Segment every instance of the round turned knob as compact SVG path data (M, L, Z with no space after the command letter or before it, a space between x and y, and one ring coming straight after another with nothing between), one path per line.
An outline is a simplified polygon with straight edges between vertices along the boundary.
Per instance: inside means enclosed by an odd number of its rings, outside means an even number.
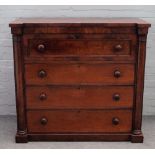
M119 119L115 117L115 118L112 119L112 123L115 125L118 125L119 123Z
M42 101L47 99L47 95L45 93L41 93L39 97L40 100Z
M40 122L42 125L46 125L48 121L44 116L43 118L41 118Z
M38 51L40 52L44 52L45 50L45 45L43 44L39 44L37 47Z
M122 50L122 46L119 44L115 46L115 50L118 51Z
M115 71L114 72L114 77L119 78L121 76L121 72L117 70Z
M72 34L70 37L73 39L79 39L80 36L77 34Z
M46 71L42 70L41 69L38 73L38 76L41 78L43 78L47 76Z
M120 99L120 95L119 94L115 94L114 93L113 98L115 101L119 101Z

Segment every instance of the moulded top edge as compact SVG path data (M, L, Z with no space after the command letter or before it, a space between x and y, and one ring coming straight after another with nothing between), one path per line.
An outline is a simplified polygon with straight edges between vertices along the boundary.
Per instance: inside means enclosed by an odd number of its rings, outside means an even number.
M85 25L89 26L93 25L110 26L133 26L137 25L141 27L150 27L151 25L151 24L141 19L137 18L19 18L10 23L9 26L12 27L30 26L80 26Z

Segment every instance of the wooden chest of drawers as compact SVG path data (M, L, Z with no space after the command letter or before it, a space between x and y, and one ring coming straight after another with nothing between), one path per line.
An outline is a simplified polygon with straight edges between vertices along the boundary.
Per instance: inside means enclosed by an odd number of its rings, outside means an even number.
M143 136L141 131L142 111L143 90L144 82L144 73L146 46L146 41L149 24L142 20L138 19L113 19L91 18L57 18L55 19L20 19L10 23L13 36L14 62L15 66L16 101L17 107L17 127L16 142L38 141L40 140L47 141L51 140L56 141L110 141L125 141L129 140L133 142L143 142Z

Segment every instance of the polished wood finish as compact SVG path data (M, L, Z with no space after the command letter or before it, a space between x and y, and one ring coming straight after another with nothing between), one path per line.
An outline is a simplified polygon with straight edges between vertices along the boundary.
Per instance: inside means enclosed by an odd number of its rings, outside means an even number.
M49 56L55 55L59 56L72 55L80 56L91 55L130 55L130 50L131 52L130 45L130 40L114 40L100 39L96 40L92 39L78 39L77 35L72 35L71 37L74 39L63 40L52 38L54 39L48 39L44 38L40 39L34 39L29 41L28 50L29 48L28 54L29 52L30 57L46 56L51 55ZM75 36L75 40L74 38Z
M39 59L40 60L50 59L51 60L66 60L67 58L70 60L100 60L104 59L111 60L111 59L115 60L134 60L135 56L136 47L137 39L135 35L131 34L122 34L118 35L118 34L113 35L109 34L79 34L74 33L70 34L39 34L35 35L29 34L23 36L23 47L24 47L23 51L25 56L23 57L27 60L31 60L35 59L35 61Z
M56 84L77 84L81 83L96 84L126 84L130 85L134 84L134 65L132 64L100 64L102 63L96 64L90 64L92 63L86 64L82 64L78 63L74 64L68 64L70 63L65 64L61 63L57 64L51 64L47 63L49 64L26 64L25 67L25 74L26 84L29 85L35 85Z
M111 108L121 108L119 107L126 108L132 108L133 104L133 100L134 90L132 86L82 86L77 86L31 86L26 88L27 108L28 109L65 109L63 108L72 109L95 109L102 108L106 109Z
M10 24L11 30L13 37L15 73L16 94L17 116L17 127L16 142L41 141L48 141L52 140L59 141L122 141L143 142L143 135L141 130L144 77L146 46L146 41L148 30L150 24L140 19L129 19L125 18L115 19L91 18L56 18L50 19L46 18L42 19L31 19L20 19L16 20Z
M61 110L52 110L50 111L28 111L27 115L28 125L28 131L31 133L40 133L45 132L49 133L50 132L61 133L65 133L69 132L74 133L79 133L100 132L107 132L111 133L120 132L129 132L131 131L132 123L132 111L130 110L107 110L109 111L103 110L95 110L97 111L91 110Z

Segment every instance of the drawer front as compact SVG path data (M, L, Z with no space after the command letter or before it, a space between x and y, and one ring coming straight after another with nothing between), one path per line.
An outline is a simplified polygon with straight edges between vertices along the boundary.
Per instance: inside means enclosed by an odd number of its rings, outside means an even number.
M106 108L118 108L125 107L132 108L133 102L133 87L131 86L109 86L105 87L87 86L72 87L52 86L44 86L40 87L27 87L26 90L27 108L30 109L54 109L77 108L81 109Z
M33 39L29 41L28 50L29 56L32 57L40 57L59 56L79 56L77 57L84 56L92 56L111 55L118 55L129 56L131 53L131 42L130 40L126 40L102 39L68 39L64 40L58 39L50 39L44 38L46 39Z
M44 132L48 133L53 132L59 133L68 132L73 132L71 133L78 132L107 132L109 133L114 132L129 132L131 131L132 123L132 111L128 110L113 110L109 111L103 110L98 110L94 111L92 110L88 111L84 110L53 110L51 111L31 111L27 112L28 130L28 132L32 133L33 132Z
M102 84L100 83L107 84L133 84L134 82L134 64L26 64L25 67L25 76L26 84L32 85L34 84L38 85L51 84L77 84L81 83L92 84Z

